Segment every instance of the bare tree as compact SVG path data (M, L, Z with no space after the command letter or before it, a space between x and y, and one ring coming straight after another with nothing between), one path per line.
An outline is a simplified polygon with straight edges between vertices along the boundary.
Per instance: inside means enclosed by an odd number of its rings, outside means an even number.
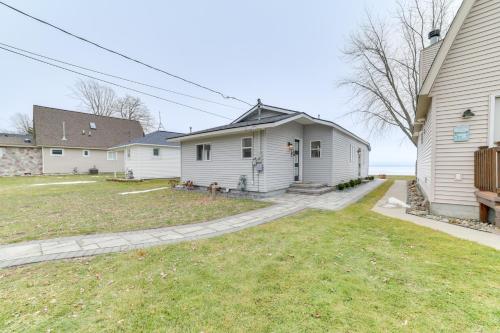
M136 120L140 122L145 132L149 132L153 128L154 124L153 118L149 110L139 97L129 96L131 95L126 95L123 97L119 98L115 101L114 108L115 113L122 118L132 120Z
M76 84L74 89L75 97L81 101L86 109L86 111L97 115L110 116L114 113L114 108L116 100L116 93L112 88L101 85L97 82L92 80L79 80Z
M34 130L33 129L33 121L30 115L22 113L16 113L11 117L11 121L13 126L19 134L28 134L33 135Z
M359 115L373 131L381 133L390 128L397 128L402 131L411 142L416 145L412 137L416 111L416 107L419 88L419 60L420 52L426 45L426 34L434 29L446 30L450 21L452 4L454 0L400 0L395 20L389 19L377 19L371 14L367 12L367 21L357 32L351 35L348 45L343 51L347 61L353 66L350 76L340 82L340 86L349 86L352 90L352 97L357 106L353 112Z

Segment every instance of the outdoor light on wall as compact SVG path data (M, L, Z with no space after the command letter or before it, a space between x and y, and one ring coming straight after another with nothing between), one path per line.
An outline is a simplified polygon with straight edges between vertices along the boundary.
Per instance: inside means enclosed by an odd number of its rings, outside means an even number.
M290 142L288 142L287 147L289 151L291 156L294 156L294 145Z
M472 109L467 109L467 110L463 112L462 117L463 119L467 119L471 118L476 115L470 110Z

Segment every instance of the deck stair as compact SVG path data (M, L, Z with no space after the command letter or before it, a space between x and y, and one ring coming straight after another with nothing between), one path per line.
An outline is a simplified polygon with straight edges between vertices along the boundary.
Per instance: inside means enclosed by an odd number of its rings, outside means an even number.
M330 192L334 190L334 188L329 186L326 184L314 183L310 183L307 182L303 183L294 183L287 189L287 193L299 194L308 195L321 195Z

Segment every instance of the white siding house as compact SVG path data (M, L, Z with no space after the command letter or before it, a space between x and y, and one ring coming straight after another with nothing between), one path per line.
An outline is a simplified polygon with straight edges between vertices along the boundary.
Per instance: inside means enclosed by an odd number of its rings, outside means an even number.
M199 186L208 186L216 181L222 187L232 190L242 188L242 177L246 182L245 190L252 192L267 193L286 190L293 183L298 182L323 184L333 186L339 183L368 176L368 156L370 149L369 143L334 123L311 117L307 114L265 105L260 103L230 124L185 135L171 140L181 143L181 181L190 181Z
M183 135L180 133L161 131L157 131L138 138L134 139L129 142L116 146L111 149L118 151L123 155L125 172L132 171L134 178L139 179L172 178L176 178L180 177L180 148L178 143L168 141L172 137Z
M500 117L500 79L500 0L464 0L446 36L438 46L433 46L423 51L421 68L431 66L423 77L417 108L417 120L414 132L414 136L418 143L417 168L417 177L420 187L429 200L432 213L461 217L478 217L478 202L475 194L474 177L474 152L481 146L493 146L500 138L500 126L495 125ZM462 137L456 136L459 130L466 134Z

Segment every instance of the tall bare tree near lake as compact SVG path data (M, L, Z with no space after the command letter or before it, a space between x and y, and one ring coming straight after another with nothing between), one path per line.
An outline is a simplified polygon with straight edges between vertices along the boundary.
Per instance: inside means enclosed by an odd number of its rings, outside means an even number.
M28 134L33 135L34 130L33 129L33 121L30 115L22 113L16 113L11 117L11 121L12 125L18 133L23 134Z
M397 3L396 15L383 18L376 17L367 10L366 21L356 32L351 35L343 53L347 61L352 67L351 74L340 82L340 86L351 88L355 109L351 112L361 117L372 131L382 133L391 128L398 128L415 145L412 135L416 112L417 97L419 89L419 63L420 51L427 46L427 34L434 29L440 29L442 36L446 32L454 12L455 0L402 0Z
M74 89L74 95L84 106L87 112L103 116L111 116L115 112L114 108L117 97L115 91L111 88L100 84L96 81L92 80L78 80Z

